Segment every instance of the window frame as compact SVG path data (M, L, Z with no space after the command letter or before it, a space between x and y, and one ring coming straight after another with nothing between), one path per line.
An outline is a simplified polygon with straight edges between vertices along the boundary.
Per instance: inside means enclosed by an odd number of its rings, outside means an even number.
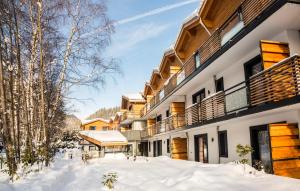
M224 78L222 77L219 78L215 80L215 85L216 93L220 91L224 91ZM218 83L221 83L221 90L217 90L218 87Z
M227 130L221 130L223 131L218 131L218 139L219 153L219 157L229 158L228 157L228 141ZM225 143L221 143L220 141L220 137L221 135L225 135ZM222 152L221 146L224 146L225 148L224 152L225 150L225 153L224 154L220 152Z
M96 126L89 126L89 130L96 130Z
M199 51L197 51L196 53L195 51L194 58L195 64L195 68L199 68L201 65L201 56ZM198 66L197 64L197 57L199 61L199 62Z
M167 153L170 153L170 139L167 139Z

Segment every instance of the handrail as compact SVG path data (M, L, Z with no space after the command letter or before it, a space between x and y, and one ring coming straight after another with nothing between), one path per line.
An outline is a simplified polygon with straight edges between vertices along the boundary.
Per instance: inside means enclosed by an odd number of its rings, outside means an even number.
M155 127L156 129L154 134L165 132L173 130L179 127L192 125L196 123L201 125L210 120L229 115L234 112L236 112L262 104L267 104L271 102L275 102L295 96L300 95L300 55L294 55L276 64L269 69L262 71L259 75L255 75L248 80L245 80L223 91L218 92L203 100L199 103L194 104L186 108L184 114L174 114L151 126L149 128ZM165 129L161 129L163 125L165 125ZM168 129L166 128L166 124L168 124ZM277 90L272 90L274 88Z

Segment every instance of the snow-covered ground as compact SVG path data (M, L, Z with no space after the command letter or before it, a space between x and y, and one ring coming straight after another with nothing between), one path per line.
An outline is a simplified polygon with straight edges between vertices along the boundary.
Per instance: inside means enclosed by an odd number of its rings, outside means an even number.
M8 177L0 173L0 190L4 191L88 191L107 190L102 184L102 175L111 172L116 172L118 176L118 181L114 190L119 191L181 191L185 190L192 191L248 191L300 191L300 180L293 179L264 174L253 170L251 167L247 167L245 171L243 166L232 163L219 165L208 164L204 164L188 161L172 160L166 157L152 158L139 158L135 161L120 157L113 158L112 156L102 159L92 159L85 165L81 160L80 152L72 159L66 159L69 157L58 156L55 163L49 168L37 173L33 173L19 180L12 184L8 182Z

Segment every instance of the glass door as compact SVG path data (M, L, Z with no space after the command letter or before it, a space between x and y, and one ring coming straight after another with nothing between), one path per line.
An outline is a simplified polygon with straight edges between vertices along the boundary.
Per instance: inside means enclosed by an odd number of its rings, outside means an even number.
M270 173L272 173L272 164L270 146L270 141L268 129L267 125L261 125L263 126L259 126L251 127L251 145L254 150L252 154L252 166L256 167L257 168L263 168L265 172Z
M195 138L195 160L199 162L206 163L208 163L208 147L207 134L202 134L200 135L196 135Z

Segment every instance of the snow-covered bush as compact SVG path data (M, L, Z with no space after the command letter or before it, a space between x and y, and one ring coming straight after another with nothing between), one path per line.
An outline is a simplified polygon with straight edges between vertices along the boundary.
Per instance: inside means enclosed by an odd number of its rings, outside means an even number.
M116 172L111 172L103 175L103 179L102 184L110 190L114 189L114 185L117 181L118 176Z
M238 155L240 158L239 163L246 164L250 163L249 162L249 158L248 160L247 155L255 151L253 149L250 145L246 145L244 146L240 144L239 143L236 147L236 151Z

